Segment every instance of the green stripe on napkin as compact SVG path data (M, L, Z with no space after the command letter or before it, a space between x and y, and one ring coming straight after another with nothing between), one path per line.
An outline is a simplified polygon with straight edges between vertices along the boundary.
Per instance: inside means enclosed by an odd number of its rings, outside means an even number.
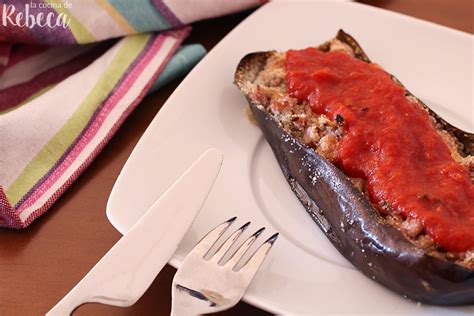
M84 99L75 112L63 126L26 167L6 191L6 195L12 205L14 205L19 202L20 198L25 195L32 186L48 172L64 153L80 133L89 120L96 109L107 96L128 68L145 46L150 37L149 33L142 35L137 35L126 38L124 43L111 62L107 67L88 96Z

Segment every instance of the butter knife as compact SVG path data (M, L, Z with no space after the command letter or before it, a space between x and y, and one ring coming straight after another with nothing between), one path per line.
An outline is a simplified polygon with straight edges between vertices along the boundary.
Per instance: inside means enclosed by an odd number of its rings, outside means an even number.
M162 268L169 260L175 252L180 242L191 225L202 207L219 173L223 158L222 153L216 149L210 149L203 154L146 212L138 221L100 260L74 288L56 305L45 315L69 315L79 306L87 302L95 302L124 307L133 305L145 292Z

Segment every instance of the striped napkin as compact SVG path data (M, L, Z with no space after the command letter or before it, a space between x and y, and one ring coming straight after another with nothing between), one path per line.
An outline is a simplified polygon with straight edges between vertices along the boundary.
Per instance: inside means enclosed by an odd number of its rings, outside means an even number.
M47 210L95 158L130 113L148 92L158 89L176 76L188 71L202 56L204 51L201 45L179 46L191 30L187 25L194 21L238 11L257 5L258 0L80 0L0 0L0 116L0 226L20 229L25 227Z

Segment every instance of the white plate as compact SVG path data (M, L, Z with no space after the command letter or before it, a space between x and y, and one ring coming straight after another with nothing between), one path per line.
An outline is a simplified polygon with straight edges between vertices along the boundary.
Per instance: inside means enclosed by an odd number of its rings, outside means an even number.
M238 216L239 224L249 220L253 223L251 231L263 225L267 227L266 237L278 229L282 235L245 296L246 301L275 313L296 314L355 313L439 315L472 313L474 307L446 308L420 305L409 301L370 280L357 271L336 251L307 214L291 191L259 129L248 121L242 111L247 101L232 83L235 69L240 59L249 52L274 49L283 50L313 46L333 37L340 27L356 37L372 59L394 74L416 95L424 100L448 120L466 130L473 131L472 61L473 51L473 37L468 34L398 14L355 3L339 2L268 3L254 13L231 32L199 63L176 90L155 118L132 153L114 187L107 206L107 215L112 224L123 234L143 213L200 154L209 147L216 147L224 152L224 164L216 184L198 218L183 241L171 264L176 267L191 248L209 229L234 215Z

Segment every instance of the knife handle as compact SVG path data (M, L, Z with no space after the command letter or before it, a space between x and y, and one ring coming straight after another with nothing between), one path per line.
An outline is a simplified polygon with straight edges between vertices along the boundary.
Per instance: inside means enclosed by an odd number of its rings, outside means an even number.
M77 286L72 290L48 312L47 311L46 316L62 316L71 315L73 311L81 305L87 302L84 296L80 295L80 290L79 293L76 290Z

